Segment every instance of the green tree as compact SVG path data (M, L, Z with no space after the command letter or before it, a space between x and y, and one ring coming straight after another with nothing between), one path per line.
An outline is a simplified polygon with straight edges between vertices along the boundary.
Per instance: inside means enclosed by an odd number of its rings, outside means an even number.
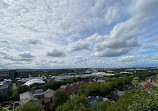
M1 91L0 92L0 102L7 100L7 96L5 92Z
M91 107L90 110L91 111L107 111L107 107L112 104L111 101L105 101L101 102L96 105Z
M112 104L107 107L107 111L127 111L128 107L132 102L134 100L133 95L136 93L133 91L129 92L127 92L120 97L116 103L117 104Z
M57 111L87 111L90 107L89 103L87 102L89 101L87 101L85 96L79 96L81 97L77 97L71 100L69 100L65 103L62 105L57 107L56 110Z
M139 88L139 77L134 77L132 81L132 85L136 88Z
M127 92L120 97L116 103L117 104L112 104L107 107L107 111L158 111L158 97L157 92L153 94L154 93L149 93L144 89L140 90L139 88L139 90L135 90Z
M1 103L0 105L0 111L6 111L4 110L3 109Z
M131 83L132 77L130 76L123 78L117 78L111 79L111 80L106 82L102 84L98 83L86 84L81 85L79 89L79 93L80 95L91 96L105 96L109 94L113 89L114 91L114 88L120 88L127 84Z
M10 100L14 100L15 101L19 100L19 94L16 90L12 90L11 92L11 96L9 98Z
M19 94L23 93L30 90L30 87L25 85L22 85L18 87L17 90Z
M34 102L29 102L31 103L27 103L22 105L18 107L15 111L44 111L44 107L43 106L39 104Z
M59 90L59 89L55 91L53 97L53 108L55 108L60 105L61 105L66 102L69 98L66 92L62 90Z
M135 93L133 97L134 99L130 105L128 107L128 111L158 111L158 98L157 93L153 94L149 93L145 90L141 90L141 91Z

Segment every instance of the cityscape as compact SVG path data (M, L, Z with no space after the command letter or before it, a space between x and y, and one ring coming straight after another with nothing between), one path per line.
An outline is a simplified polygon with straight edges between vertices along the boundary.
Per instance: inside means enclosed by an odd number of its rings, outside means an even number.
M158 111L158 20L158 0L0 0L0 111Z
M76 101L76 104L72 108L72 110L77 110L79 109L74 109L76 106L81 108L81 110L89 111L109 111L113 110L122 111L128 110L128 107L123 107L120 105L131 105L127 101L131 101L132 96L127 99L123 96L128 96L130 93L134 95L136 90L144 91L144 94L148 93L149 95L147 97L151 94L153 95L157 89L154 88L157 87L157 79L158 67L148 67L144 68L89 68L81 69L83 68L73 69L30 69L4 70L0 70L0 101L4 110L14 110L21 111L30 110L28 107L26 104L30 104L29 103L37 105L37 107L31 109L34 110L40 107L39 111L55 111L53 110L62 111L71 110L71 108L65 109L63 109L67 107L61 104L70 105L71 102ZM118 99L124 99L128 103L120 104L123 102ZM24 106L23 105L27 106L26 109L20 109L20 106ZM85 106L79 106L82 102Z

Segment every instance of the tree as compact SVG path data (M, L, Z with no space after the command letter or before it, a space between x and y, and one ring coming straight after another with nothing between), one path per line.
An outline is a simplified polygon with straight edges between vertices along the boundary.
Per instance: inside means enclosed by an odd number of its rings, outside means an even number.
M128 111L158 111L158 98L157 93L153 94L149 93L145 90L141 90L141 91L135 93L133 97L134 99L130 105L128 107Z
M15 111L44 111L44 107L43 106L39 104L34 102L29 102L31 103L27 103L22 105L18 107Z
M2 107L1 103L0 106L0 111L5 111Z
M87 101L85 96L79 96L81 97L77 97L71 100L69 100L65 103L62 105L57 107L56 110L57 111L87 111L90 107L89 103L87 102L89 101Z
M136 88L139 88L139 77L134 77L132 81L132 85Z
M56 90L54 93L53 100L53 108L55 108L60 105L61 105L66 102L69 98L66 92L62 90L58 90L60 89Z
M2 107L0 103L0 111L2 111Z
M7 100L7 96L6 93L5 93L2 91L0 91L0 102Z
M117 104L112 104L107 107L107 111L158 111L158 98L157 93L158 95L157 91L155 94L151 93L149 93L144 89L140 90L140 89L138 90L134 90L127 92L120 97L116 103Z
M23 93L30 90L30 87L25 85L22 85L18 87L17 90L19 94Z
M133 97L135 93L134 91L130 91L132 92L127 92L122 95L118 100L116 103L117 104L112 104L107 107L107 111L127 111L128 107L132 102L134 99Z
M130 75L129 77L121 78L116 78L112 80L106 82L102 84L98 83L86 84L81 85L79 89L79 93L80 95L91 96L105 96L109 94L113 89L114 91L114 88L120 88L127 84L129 84L131 82L132 78Z
M19 93L17 91L13 90L12 89L11 94L9 98L10 100L14 100L15 101L19 100Z
M91 111L107 111L107 107L111 105L112 104L111 101L107 100L109 101L104 101L99 103L96 105L91 107L90 110Z

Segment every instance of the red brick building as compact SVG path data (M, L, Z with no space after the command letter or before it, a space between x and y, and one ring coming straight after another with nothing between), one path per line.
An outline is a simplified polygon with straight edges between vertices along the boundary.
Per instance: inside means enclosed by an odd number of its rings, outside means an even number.
M154 75L154 76L147 77L145 80L148 84L149 83L153 85L157 85L156 81L157 83L156 78L158 77Z

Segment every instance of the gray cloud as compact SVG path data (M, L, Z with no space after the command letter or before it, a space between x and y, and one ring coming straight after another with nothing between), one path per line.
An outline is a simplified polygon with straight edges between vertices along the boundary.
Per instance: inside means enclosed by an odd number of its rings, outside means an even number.
M25 52L18 55L23 58L34 58L33 54L32 56L31 53Z
M29 41L28 39L28 44L36 45L37 44L41 44L41 41L37 40L30 39Z
M49 61L49 63L58 64L63 64L65 62L63 61L57 60L51 61L53 60Z
M19 60L14 57L7 55L6 55L1 58L3 59L12 61L16 61Z
M76 42L71 44L72 45L68 47L71 47L69 48L70 52L78 51L81 50L86 49L84 50L89 50L90 49L89 46L90 44L86 42L84 42L80 40Z
M29 62L35 60L32 58L24 58L22 59L18 59L15 61L24 61Z
M11 43L7 40L0 40L1 43L7 44Z
M46 55L50 57L65 57L66 55L64 51L65 50L54 49L50 52L46 52L48 53Z
M20 58L8 55L6 55L1 58L7 60L8 60L18 63L18 61L24 61L29 62L35 59L31 58L27 58L23 57L25 58Z
M116 57L127 54L128 53L130 49L124 48L116 49L106 48L106 49L96 52L95 51L95 56L100 57Z
M91 59L87 57L76 56L78 57L75 57L75 64L85 63Z
M102 41L103 39L100 35L96 34L93 34L93 35L84 39L76 41L76 42L69 44L68 51L71 52L83 50L91 50L90 45L91 47L92 43L96 43Z

